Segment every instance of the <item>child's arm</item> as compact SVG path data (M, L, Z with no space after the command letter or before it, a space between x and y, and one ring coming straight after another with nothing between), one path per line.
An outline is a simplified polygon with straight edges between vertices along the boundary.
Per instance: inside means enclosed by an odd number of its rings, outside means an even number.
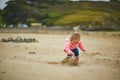
M82 42L80 40L78 46L83 52L87 52L86 51L85 47L84 47Z
M74 54L70 49L70 48L69 44L70 46L69 42L67 42L64 47L64 51L70 55L74 55Z

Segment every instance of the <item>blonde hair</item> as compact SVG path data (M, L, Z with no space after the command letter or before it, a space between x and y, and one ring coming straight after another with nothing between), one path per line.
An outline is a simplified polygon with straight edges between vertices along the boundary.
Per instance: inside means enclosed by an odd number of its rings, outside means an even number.
M70 37L70 41L75 40L75 39L80 40L81 37L79 33L77 32L76 32L72 33L72 35Z

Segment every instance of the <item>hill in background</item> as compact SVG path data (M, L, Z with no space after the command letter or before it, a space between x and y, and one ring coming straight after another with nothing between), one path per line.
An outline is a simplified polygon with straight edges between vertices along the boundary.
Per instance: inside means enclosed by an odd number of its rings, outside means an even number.
M68 25L73 26L80 25L82 29L89 30L105 30L112 29L110 30L116 29L120 29L120 3L106 2L79 2L75 3L72 3L65 5L56 6L52 9L56 11L57 11L62 14L65 14L53 23L56 25L64 25L62 26Z
M43 25L52 26L71 26L77 26L79 25L82 30L120 30L120 2L73 2L61 4L51 4L43 3L35 2L35 1L33 2L28 4L28 1L27 3L23 2L16 3L14 2L8 2L8 5L2 10L1 15L3 24L9 24L7 25L14 24L23 23L28 24L30 27L30 23L42 23ZM12 6L9 5L13 4L12 5ZM18 4L20 5L15 5Z

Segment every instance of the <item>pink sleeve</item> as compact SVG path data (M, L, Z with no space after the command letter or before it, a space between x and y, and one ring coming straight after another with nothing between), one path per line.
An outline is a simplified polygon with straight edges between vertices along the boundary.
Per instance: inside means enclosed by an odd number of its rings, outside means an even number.
M64 47L64 51L69 54L70 53L71 53L70 47L70 43L67 41Z
M85 49L82 42L80 40L78 46L82 51L83 51L87 50Z

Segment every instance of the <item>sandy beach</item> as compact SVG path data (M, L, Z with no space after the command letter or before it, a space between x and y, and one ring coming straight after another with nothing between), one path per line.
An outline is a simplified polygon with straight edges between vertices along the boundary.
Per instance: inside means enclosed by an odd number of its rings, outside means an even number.
M29 42L31 43L23 42L18 42L20 43L14 42L0 42L0 80L120 80L120 35L116 35L108 33L107 33L88 32L84 33L81 33L82 38L81 39L84 44L84 45L87 50L87 54L83 54L80 50L80 61L79 66L73 66L65 65L61 64L61 61L66 57L66 53L63 52L63 48L65 43L65 39L68 35L67 33L65 34L49 34L29 33L0 33L0 39L5 38L11 37L15 38L19 36L19 37L24 38L34 38L39 41L37 42Z

